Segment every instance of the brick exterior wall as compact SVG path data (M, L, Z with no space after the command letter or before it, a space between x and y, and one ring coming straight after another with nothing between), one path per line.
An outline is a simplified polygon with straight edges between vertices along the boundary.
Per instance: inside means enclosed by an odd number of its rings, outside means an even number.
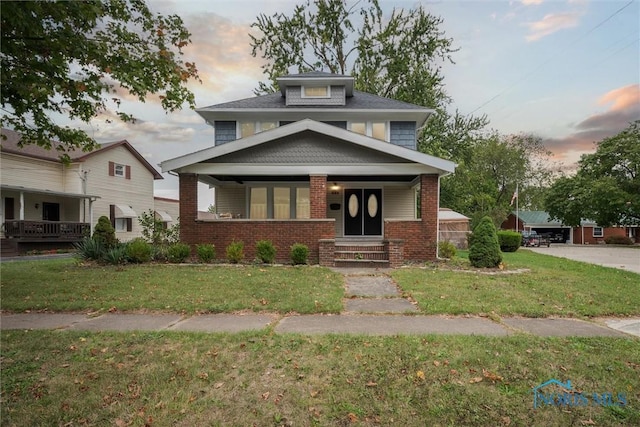
M391 241L398 239L403 240L403 255L404 261L418 261L435 260L437 256L437 234L438 226L439 194L438 175L421 175L421 200L421 219L413 220L384 220L384 240Z
M326 218L327 205L326 200L327 193L326 188L327 184L326 175L323 176L313 175L310 178L310 215L312 219L319 219Z
M603 237L593 237L593 227L584 227L584 244L605 244L605 238L611 236L627 236L626 229L621 227L611 227L603 228ZM573 227L573 244L582 244L582 229L579 227Z
M321 266L332 267L335 265L335 239L319 239L319 263Z
M194 221L190 227L188 223L186 228L193 228L197 233L188 232L181 235L181 240L193 246L197 244L210 243L215 245L217 259L224 260L226 256L225 249L233 240L242 241L244 245L245 261L250 262L256 257L255 246L258 240L270 240L277 249L276 262L290 263L290 247L295 243L301 243L309 246L309 264L318 264L320 255L319 244L319 239L333 239L335 235L335 224L333 219L314 220L236 220L202 220ZM188 236L189 240L184 238Z
M179 192L180 204L179 209L180 231L180 237L181 241L190 243L195 241L198 236L198 231L196 225L198 201L197 184L198 182L196 174L179 174Z

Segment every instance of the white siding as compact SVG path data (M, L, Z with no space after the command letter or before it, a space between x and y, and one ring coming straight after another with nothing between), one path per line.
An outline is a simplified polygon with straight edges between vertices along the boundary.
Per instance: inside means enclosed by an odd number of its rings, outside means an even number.
M164 211L171 216L172 220L168 224L169 227L179 222L179 201L177 200L172 201L165 199L154 198L154 210L158 211L159 210Z
M60 163L4 153L0 156L1 166L1 181L3 185L19 186L37 189L61 192L65 191L64 187L63 172L64 166Z
M93 218L94 226L100 216L110 216L110 204L130 206L138 215L154 209L153 186L153 174L144 166L138 160L132 153L121 145L102 152L88 158L83 165L84 170L88 171L87 178L87 194L101 196L93 204ZM109 176L109 161L131 167L131 180L124 177ZM122 241L128 241L135 237L141 236L141 228L137 218L132 218L132 232L116 232L116 237Z
M384 187L383 192L383 210L385 219L415 219L415 192L413 188L409 187Z
M246 187L220 187L215 189L216 199L216 213L221 214L231 213L235 216L239 213L244 219L247 215L246 202Z

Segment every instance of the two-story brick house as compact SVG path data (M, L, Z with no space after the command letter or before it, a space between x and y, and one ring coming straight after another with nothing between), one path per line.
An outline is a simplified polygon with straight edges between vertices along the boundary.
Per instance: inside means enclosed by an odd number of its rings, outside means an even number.
M183 240L191 244L212 242L221 250L233 240L243 240L248 259L253 258L255 242L262 239L270 239L278 248L278 259L287 261L289 248L294 243L305 243L310 249L310 261L326 265L352 265L356 263L397 266L406 261L422 261L436 257L438 233L439 178L454 171L455 163L418 152L415 139L434 110L353 90L353 77L317 72L279 77L280 92L196 109L198 113L215 129L212 147L163 162L162 171L178 173L180 184L180 225ZM204 182L215 188L218 219L199 219L197 215L197 182Z

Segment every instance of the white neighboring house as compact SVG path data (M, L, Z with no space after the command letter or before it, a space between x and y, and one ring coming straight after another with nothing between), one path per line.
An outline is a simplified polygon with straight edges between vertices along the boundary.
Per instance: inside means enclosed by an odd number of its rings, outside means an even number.
M68 153L71 159L67 165L60 160L56 142L49 151L33 144L19 147L20 134L3 128L0 155L1 198L0 221L3 233L3 246L10 246L9 241L20 250L45 246L53 247L57 244L77 241L92 230L101 215L109 217L116 230L118 240L127 241L141 235L141 227L136 219L140 214L148 210L155 211L155 202L153 193L154 181L163 177L125 140L103 144L92 152L73 151ZM166 208L162 210L168 222L177 220L177 208L171 210L176 216L170 218Z
M154 197L154 212L155 218L163 223L165 227L170 227L174 225L178 224L179 212L179 200L169 198L159 197Z

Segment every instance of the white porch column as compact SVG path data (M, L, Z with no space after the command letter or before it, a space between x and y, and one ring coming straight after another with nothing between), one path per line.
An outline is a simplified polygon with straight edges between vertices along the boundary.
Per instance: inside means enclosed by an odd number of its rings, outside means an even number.
M94 223L93 218L93 204L94 200L93 199L89 199L89 212L90 232L91 237L93 234Z
M20 221L24 221L24 217L25 211L24 206L25 208L24 196L24 192L21 191L20 194L20 200L19 219Z

